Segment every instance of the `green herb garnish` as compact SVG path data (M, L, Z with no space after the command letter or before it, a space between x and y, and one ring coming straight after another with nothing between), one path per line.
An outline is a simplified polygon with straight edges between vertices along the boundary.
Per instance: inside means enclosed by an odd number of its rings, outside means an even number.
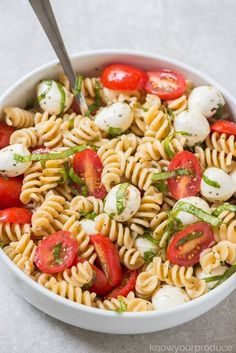
M108 131L109 135L113 136L114 137L121 135L122 131L122 130L121 128L109 127Z
M57 81L57 86L61 96L60 103L60 114L64 112L65 107L65 103L66 97L65 92L63 86L59 83Z
M48 86L45 91L40 94L37 98L39 103L45 98L47 94L50 90L52 87L53 80L45 80L41 81L43 82Z
M100 90L101 88L100 83L97 79L96 81L95 86L95 99L93 103L94 104L89 105L88 109L86 113L86 116L88 116L99 107L101 103Z
M175 131L175 134L186 136L192 136L192 134L185 131Z
M236 272L236 265L233 265L227 269L222 275L209 277L207 278L203 278L206 282L210 282L217 281L213 288L211 289L213 289L220 285L221 284L230 277Z
M95 212L86 212L88 213L84 212L80 212L81 215L85 218L90 220L94 220L97 215Z
M60 242L54 246L53 250L53 254L55 262L56 263L60 265L64 262L63 261L60 257L60 255L62 248L62 243Z
M216 208L212 214L213 216L218 217L222 212L227 210L230 211L236 212L236 205L234 205L227 203L225 203L221 205Z
M186 202L180 201L182 202L178 202L177 206L170 212L176 215L176 211L178 214L178 211L184 211L193 215L197 217L203 221L212 225L213 226L217 226L223 222L218 218L213 216L192 204Z
M4 247L4 243L2 242L0 242L0 248L3 248Z
M76 96L81 94L82 90L83 76L81 75L79 75L76 79L75 85L73 90L73 94Z
M204 182L210 186L214 187L215 188L219 188L222 186L217 182L215 181L210 179L205 175L203 174L202 178Z
M179 168L181 169L178 169L171 171L157 173L153 173L152 177L152 181L153 183L175 177L180 176L189 175L193 175L193 172L190 170L183 168Z
M219 119L221 119L223 114L223 110L224 106L220 103L219 103L216 111L214 115L214 118Z
M122 185L121 183L116 193L116 204L117 214L120 215L122 213L126 206L126 202L127 190L129 186L129 184L127 183L123 183Z
M115 311L118 313L122 313L126 311L127 311L127 306L125 302L124 297L120 296L118 296L119 304L120 302L120 307L118 307Z
M149 264L157 254L153 251L151 250L147 250L149 251L145 251L144 254L144 260L146 264Z
M200 237L202 237L203 233L201 232L196 232L198 231L194 232L193 232L182 238L177 242L176 246L179 247L183 245L189 241L196 239Z
M74 128L74 122L75 118L71 118L68 123L68 129L71 130Z
M154 239L150 233L150 231L146 231L148 230L144 231L144 234L139 237L144 238L145 238L153 244L156 245L158 245L159 242L155 239Z
M14 153L13 159L19 162L25 163L31 161L50 160L63 159L78 152L80 152L86 149L88 147L85 145L79 145L81 146L76 146L66 150L62 152L36 154L32 154L25 156L24 156Z
M172 132L171 134L166 137L163 142L163 146L166 153L169 159L172 159L173 158L175 154L170 147L170 143L174 135Z
M168 188L167 184L161 182L157 182L156 181L155 186L158 190L159 191L163 193L167 193L169 191Z

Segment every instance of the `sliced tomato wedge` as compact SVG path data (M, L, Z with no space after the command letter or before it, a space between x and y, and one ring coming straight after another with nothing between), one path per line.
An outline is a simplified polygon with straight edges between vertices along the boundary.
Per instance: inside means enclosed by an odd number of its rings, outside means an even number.
M70 232L60 231L48 236L41 241L38 245L36 249L35 258L35 264L42 272L47 273L57 273L72 266L72 264L76 256L78 249L78 244L76 240L72 237Z
M112 90L125 91L139 90L143 89L145 84L147 80L147 74L142 70L133 66L122 64L113 64L106 67L102 73L101 77L101 81L104 86Z
M13 207L18 207L22 205L21 201L20 200L20 196L22 185L23 182L22 177L16 177L12 178L0 177L0 209L3 209Z
M230 121L220 120L211 125L211 131L217 132L220 133L224 133L229 135L233 135L236 136L236 123Z
M2 223L6 223L25 224L30 224L31 222L32 213L27 209L18 207L11 207L13 208L8 208L0 211L0 222Z
M90 235L90 239L95 248L95 250L98 256L98 259L103 270L105 274L108 279L109 283L112 287L116 286L120 284L122 279L122 271L118 252L115 246L111 241L110 239L105 236L101 234L97 234L93 235Z
M210 225L204 222L199 222L191 225L187 227L183 230L175 234L171 240L168 246L167 251L167 258L172 264L176 264L180 266L191 266L199 262L200 254L203 250L211 246L214 242L214 234L212 229Z
M122 280L120 285L116 287L106 295L106 298L110 299L111 298L116 298L119 296L121 296L126 297L129 293L129 292L134 290L138 273L136 270L132 271L128 269L124 269L126 270L123 273L123 275Z
M89 190L90 195L94 196L94 197L103 199L106 194L106 190L104 186L101 181L101 176L103 168L102 162L95 151L91 149L86 149L85 151L79 152L75 154L73 162L73 166L75 173L84 179L87 186Z
M145 90L149 93L159 96L160 99L167 100L171 100L175 99L179 97L184 93L186 86L185 78L181 73L167 69L158 70L153 72L147 72L148 80L145 86Z
M0 149L1 149L8 146L10 143L10 139L11 135L15 130L14 128L7 125L3 123L0 123Z
M90 287L88 287L88 289L90 292L94 292L99 295L103 295L109 292L112 288L112 287L109 282L107 277L106 276L98 267L93 264L90 264L93 270L94 274L93 282L92 283ZM76 259L73 263L74 267L75 266L80 262L84 263L86 260L87 259L76 257Z
M169 178L167 182L168 184L168 188L173 197L178 200L185 197L192 196L196 195L200 188L201 179L202 177L202 173L200 164L198 160L194 154L188 151L183 151L176 154L171 161L168 168L168 171L171 171L184 168L191 171L193 175L188 175L178 176L173 178Z

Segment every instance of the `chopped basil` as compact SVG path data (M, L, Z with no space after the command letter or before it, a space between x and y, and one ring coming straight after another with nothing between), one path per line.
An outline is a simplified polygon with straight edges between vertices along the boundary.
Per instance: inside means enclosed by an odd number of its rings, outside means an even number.
M34 106L34 98L31 98L27 100L26 103L25 107L24 108L25 110L29 110L33 108Z
M213 213L212 214L213 216L218 217L222 212L227 210L230 211L236 212L236 205L234 205L227 203L225 203L217 207Z
M116 193L116 204L117 214L120 215L122 213L126 206L126 202L127 190L129 186L129 183L123 183L122 185L121 183Z
M85 218L90 220L94 220L97 215L95 212L86 212L88 213L84 212L80 212L81 215Z
M14 153L13 159L16 160L16 161L24 163L31 161L50 160L63 159L78 152L80 152L86 149L88 147L85 145L79 145L81 146L76 146L66 150L62 152L45 153L39 154L34 153L26 156L24 156Z
M114 137L117 136L121 135L122 131L122 130L121 128L109 127L108 132L110 135Z
M68 123L68 129L71 130L74 128L74 122L75 118L71 118Z
M167 107L164 106L164 112L167 114L171 121L173 121L175 119L175 115L173 110L171 108Z
M204 278L203 278L206 282L210 282L217 281L213 288L211 289L214 289L215 288L221 284L236 272L236 265L233 265L227 269L222 275L215 276Z
M118 296L119 304L120 302L120 307L118 307L115 311L118 313L122 313L126 311L127 311L127 306L125 302L124 297L120 296Z
M76 184L80 185L84 185L85 183L85 181L75 173L73 167L70 168L68 173L71 180Z
M3 248L4 247L4 243L2 242L0 242L0 248Z
M205 175L203 174L202 178L204 182L210 186L214 187L215 188L219 188L222 186L217 182L215 181L210 179Z
M100 90L101 88L100 83L97 79L96 81L95 86L95 99L93 103L94 104L89 105L88 109L86 113L87 117L88 116L99 107L101 103Z
M224 106L220 103L219 103L216 111L214 115L214 118L219 119L221 119L223 114L223 110Z
M60 114L64 112L65 106L66 96L63 86L59 83L57 83L57 86L61 96L60 103Z
M185 202L182 201L177 203L177 205L171 212L176 214L176 212L180 211L184 211L193 215L197 217L203 221L212 225L213 226L217 226L223 222L218 218L213 216L192 204Z
M45 80L41 81L43 82L48 86L45 91L40 94L37 98L39 103L45 98L47 94L50 90L52 87L53 80Z
M142 108L144 112L148 112L148 108L142 107Z
M184 168L179 168L181 169L178 169L171 171L157 173L153 173L152 178L152 182L155 183L157 181L165 180L171 178L179 176L188 175L192 175L193 173L192 171Z
M193 232L182 238L177 242L176 246L179 247L192 240L202 237L203 233L201 232L196 232L198 231L194 232Z
M170 143L173 137L173 133L172 133L166 137L163 142L163 146L166 153L168 157L168 158L172 159L173 158L175 154L170 147Z
M159 191L163 193L167 193L169 191L168 188L167 184L161 182L157 182L156 184L155 182L155 186L158 190Z
M89 190L87 185L86 184L81 186L81 190L82 196L87 197L89 193Z
M157 254L153 251L151 250L147 251L145 251L144 254L144 260L146 264L149 264Z
M175 134L186 136L192 136L192 134L188 132L184 131L176 131Z
M159 242L155 239L153 238L149 231L145 231L143 235L139 236L142 238L145 238L153 244L156 245L158 245Z
M60 257L60 255L62 248L62 243L60 242L54 246L53 250L53 254L55 262L56 263L60 265L64 262L63 261Z
M76 96L81 94L82 93L82 89L83 77L82 75L79 75L76 79L75 85L73 90L73 94Z

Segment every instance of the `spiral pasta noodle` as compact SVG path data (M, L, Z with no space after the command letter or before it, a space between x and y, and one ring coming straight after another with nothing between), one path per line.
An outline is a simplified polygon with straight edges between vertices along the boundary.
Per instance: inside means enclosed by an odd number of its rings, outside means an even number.
M87 198L83 196L77 196L72 199L70 204L70 208L72 211L76 211L83 214L93 212L98 215L99 214L103 212L103 207L104 209L103 202L103 201L92 196L87 197Z
M144 263L144 260L140 252L140 251L135 248L127 248L124 244L119 250L119 254L121 262L125 265L128 269L133 270L140 268Z
M40 163L41 162L37 162L31 165L31 166L26 172L24 176L22 190L21 189L20 199L23 204L27 204L31 202L32 201L37 202L41 202L43 201L43 197L41 193L41 189L42 183L40 179L42 175L42 167Z
M59 160L51 160L45 161L45 164L41 174L39 178L41 183L40 191L43 193L47 193L49 190L53 189L59 185L62 181L62 174L61 172L63 168L65 160L61 159Z
M87 262L82 263L78 263L77 266L73 266L69 269L64 270L62 273L58 273L56 277L56 278L59 282L64 280L66 283L75 287L83 287L84 285L88 285L92 283L93 277L93 271L91 266L89 262L85 261Z
M210 149L209 147L204 149L200 146L196 146L195 149L195 154L199 161L203 169L207 168L208 167L213 167L220 168L226 171L227 172L231 172L235 167L235 162L233 159L233 154L231 153L227 153L222 150L220 152L215 149Z
M76 239L78 243L78 255L83 258L87 260L88 260L88 262L93 264L97 257L97 255L94 249L94 247L90 242L90 236L84 231L82 227L81 226L77 234L76 235Z
M206 144L208 148L217 150L219 152L224 151L226 154L231 153L235 158L236 154L236 145L235 138L233 135L227 136L227 135L223 133L221 134L217 132L213 132L213 133L209 135L206 139Z
M7 223L1 223L0 221L0 241L5 244L19 240L22 238L23 234L31 232L30 231L30 225L28 224Z
M5 107L3 110L4 114L5 112L5 116L4 118L7 125L20 129L21 128L26 128L33 127L34 125L34 115L32 112L16 107Z
M219 216L219 218L223 221L219 226L214 229L214 233L216 241L226 240L230 241L232 243L236 243L236 219L235 212L223 211Z
M40 122L36 124L36 128L39 134L41 135L44 146L50 148L54 148L59 147L63 145L63 133L61 127L62 123L62 119L57 117L53 114L48 120Z
M17 130L14 132L12 134L10 138L10 144L22 144L26 146L28 149L29 147L33 148L37 146L42 145L42 141L43 143L41 136L38 132L35 127L28 127L30 128L20 129L22 130Z
M185 94L176 99L172 100L165 101L165 106L172 111L173 111L174 114L177 115L187 109L188 103L188 101L186 96Z

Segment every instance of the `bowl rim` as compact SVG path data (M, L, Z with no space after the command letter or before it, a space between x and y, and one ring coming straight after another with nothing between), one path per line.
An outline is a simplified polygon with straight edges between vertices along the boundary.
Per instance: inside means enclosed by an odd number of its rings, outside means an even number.
M72 61L81 58L86 57L110 55L122 55L137 56L150 59L165 61L170 65L179 66L201 78L220 89L220 90L226 98L226 101L230 100L236 108L236 98L217 82L206 74L195 68L178 60L166 56L144 51L128 50L124 49L97 49L74 54L70 55ZM56 294L36 282L16 266L4 252L0 247L0 258L9 269L20 279L35 290L39 292L44 296L56 301L75 310L81 311L105 317L111 317L120 319L120 313L112 311L91 307L71 301ZM218 287L202 296L178 306L174 308L155 310L147 312L126 312L122 313L122 317L131 319L134 318L144 319L153 317L160 318L169 315L178 315L189 310L192 311L202 305L206 302L210 301L219 296L227 289L231 287L232 291L236 288L236 273L235 273ZM23 84L33 76L56 65L60 65L58 60L53 60L32 70L14 83L0 96L0 104L19 86Z

